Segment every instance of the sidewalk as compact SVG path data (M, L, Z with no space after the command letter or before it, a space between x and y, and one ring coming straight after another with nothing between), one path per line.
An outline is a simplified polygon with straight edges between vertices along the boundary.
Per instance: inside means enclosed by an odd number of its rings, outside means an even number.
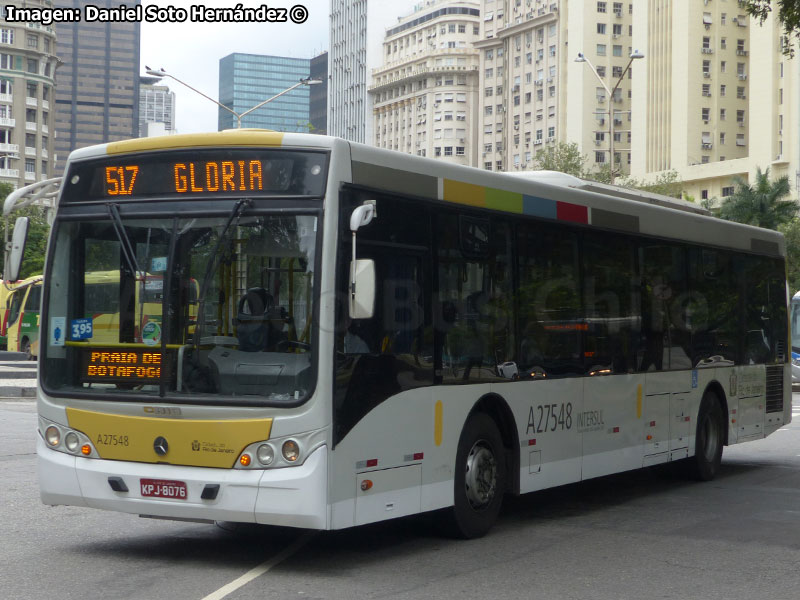
M34 398L36 394L36 379L38 363L36 361L16 360L9 360L10 356L18 353L0 352L0 399L7 398Z

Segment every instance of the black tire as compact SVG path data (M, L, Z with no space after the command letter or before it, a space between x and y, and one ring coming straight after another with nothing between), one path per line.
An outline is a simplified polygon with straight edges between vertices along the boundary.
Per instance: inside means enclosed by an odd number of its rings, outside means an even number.
M31 350L31 346L30 342L27 338L23 338L22 343L21 341L20 351L26 355L26 360L34 360Z
M480 537L486 534L495 522L500 510L506 486L506 469L504 448L501 436L495 422L485 413L476 413L469 418L461 434L457 451L454 482L454 505L451 511L447 532L457 537L468 539Z
M687 465L688 474L693 478L700 481L708 481L713 480L719 471L723 452L725 419L720 401L715 392L707 391L703 397L698 414L697 427L695 439L695 456L689 459Z

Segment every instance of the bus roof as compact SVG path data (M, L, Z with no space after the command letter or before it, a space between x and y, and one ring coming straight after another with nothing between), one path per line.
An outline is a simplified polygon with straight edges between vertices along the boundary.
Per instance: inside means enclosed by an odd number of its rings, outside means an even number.
M252 129L238 129L216 132L135 139L82 148L71 152L69 162L121 154L187 148L225 146L342 149L341 155L349 155L350 173L341 172L342 180L366 188L514 214L526 215L618 231L748 251L773 256L785 256L785 243L782 233L714 218L705 209L685 201L647 192L606 185L552 172L501 173L463 166L319 135Z

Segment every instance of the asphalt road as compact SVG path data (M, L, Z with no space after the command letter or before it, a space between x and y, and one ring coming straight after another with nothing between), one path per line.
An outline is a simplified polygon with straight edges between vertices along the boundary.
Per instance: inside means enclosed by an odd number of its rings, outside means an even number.
M430 518L411 518L340 532L312 533L256 526L218 526L142 519L138 517L71 507L44 507L38 500L34 446L35 408L32 402L2 401L0 411L0 598L221 600L341 598L444 599L484 598L701 599L793 599L800 597L800 410L796 410L795 422L765 440L725 449L721 476L712 483L692 483L658 469L619 475L508 500L498 525L483 539L464 542L439 537Z

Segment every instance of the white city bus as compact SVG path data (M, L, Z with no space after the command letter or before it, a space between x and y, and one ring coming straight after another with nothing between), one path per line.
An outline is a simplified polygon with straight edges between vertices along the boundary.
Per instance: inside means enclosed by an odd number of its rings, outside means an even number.
M555 183L457 166L320 136L241 130L117 142L78 150L69 159L49 244L41 318L38 457L42 501L169 518L250 522L318 529L337 529L434 510L462 537L482 536L498 516L503 497L661 463L681 461L694 476L707 481L718 472L723 446L763 438L791 421L784 239L771 231L715 220L691 205L566 178ZM112 271L119 330L95 338L86 289L93 273ZM137 323L137 272L159 277L161 312L146 324Z

